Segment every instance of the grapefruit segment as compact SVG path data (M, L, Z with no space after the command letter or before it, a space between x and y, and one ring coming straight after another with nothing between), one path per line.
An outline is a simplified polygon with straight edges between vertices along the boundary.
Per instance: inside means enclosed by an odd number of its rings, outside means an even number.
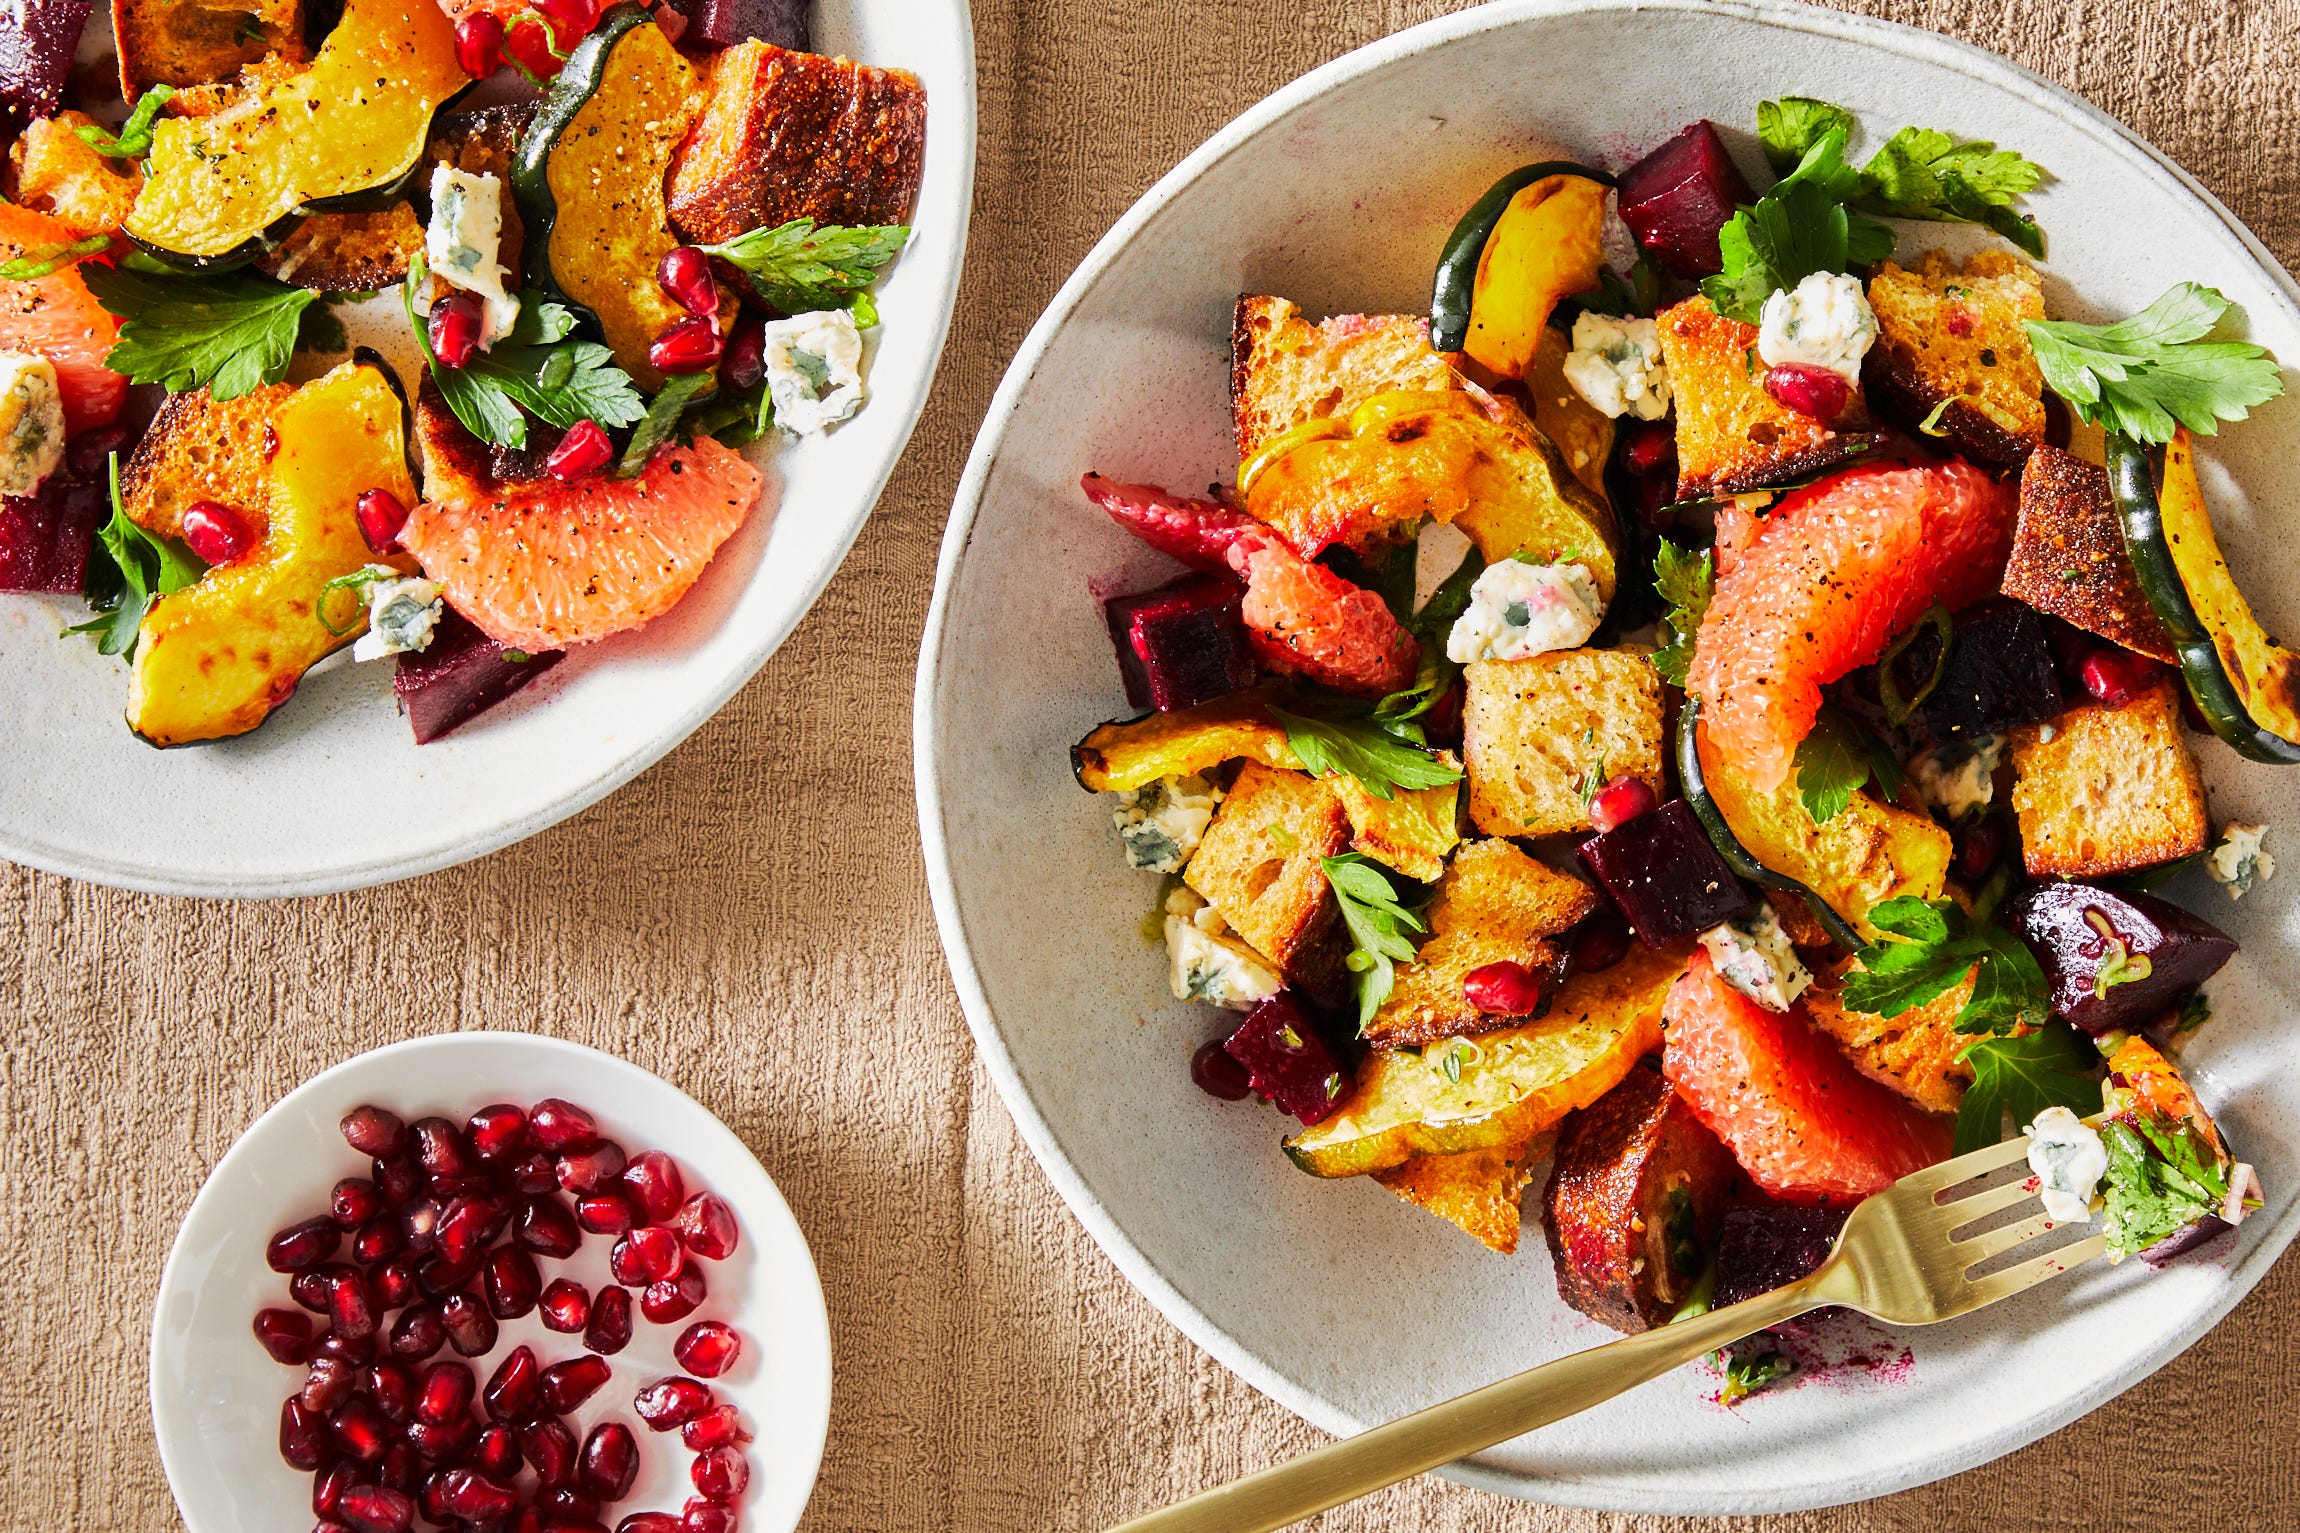
M1937 600L1953 611L1995 592L2009 554L2016 507L2015 494L1966 462L1953 461L1932 466L1875 466L1849 470L1789 496L1754 529L1737 521L1720 533L1728 548L1688 675L1688 690L1700 699L1703 731L1762 792L1778 788L1789 776L1796 748L1814 726L1823 686L1872 661Z
M1664 1002L1664 1074L1704 1124L1725 1143L1752 1178L1775 1199L1804 1204L1858 1201L1949 1155L1950 1127L1865 1075L1808 1023L1802 1005L1785 1014L1768 1011L1724 983L1705 951L1697 953Z
M1304 559L1277 534L1256 527L1239 531L1225 551L1230 567L1247 582L1241 613L1256 651L1271 668L1347 692L1377 697L1403 688L1416 676L1420 647L1377 594L1357 586L1322 565Z
M46 358L56 370L69 434L111 423L119 412L129 381L103 364L116 336L117 321L99 305L74 264L41 278L22 282L0 282L0 350ZM0 201L0 259L14 259L33 251L72 244L77 232L67 224L28 208Z
M761 498L762 477L756 468L717 441L703 436L691 446L659 449L644 474L635 479L596 478L568 486L549 481L502 487L497 494L466 500L424 501L411 515L401 539L453 606L504 648L536 653L589 643L648 621L674 606Z

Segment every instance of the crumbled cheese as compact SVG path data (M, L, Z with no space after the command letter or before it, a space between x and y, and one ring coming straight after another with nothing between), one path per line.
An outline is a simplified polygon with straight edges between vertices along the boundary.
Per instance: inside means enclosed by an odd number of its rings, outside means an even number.
M0 352L0 494L17 497L32 496L61 462L66 442L65 420L56 370L47 359L23 353Z
M1765 301L1761 315L1758 356L1769 367L1791 362L1831 369L1857 388L1863 358L1877 338L1877 320L1856 277L1817 271L1807 276L1793 290L1776 290Z
M2262 845L2268 827L2231 821L2223 826L2220 838L2208 854L2207 867L2212 877L2226 887L2232 899L2240 898L2258 883L2273 877L2276 863Z
M2047 1107L2026 1130L2031 1139L2027 1160L2039 1183L2039 1191L2047 1215L2057 1223L2090 1222L2092 1200L2099 1182L2108 1170L2108 1156L2100 1134L2065 1106Z
M519 300L504 289L505 270L500 262L502 182L494 174L472 174L442 163L434 168L431 182L432 216L426 231L425 261L432 275L443 284L479 296L485 304L486 328L482 343L490 343L510 332L519 314Z
M1947 746L1911 760L1907 773L1923 801L1953 823L1984 810L1993 800L1993 775L2001 761L2006 742L2001 735L1980 735L1968 742Z
M1283 980L1256 951L1232 937L1218 912L1185 886L1169 896L1164 927L1171 965L1170 986L1176 999L1201 1001L1244 1012L1283 990Z
M1761 903L1753 914L1723 923L1701 934L1699 941L1708 952L1717 975L1738 992L1768 1010L1785 1013L1813 982L1813 976L1803 964L1769 903Z
M1468 607L1450 630L1445 653L1455 663L1518 659L1581 646L1594 634L1602 619L1605 605L1590 571L1580 563L1535 564L1507 558L1487 567L1474 582Z
M1620 319L1585 310L1576 318L1572 334L1573 348L1563 365L1564 376L1586 402L1612 419L1630 414L1641 420L1658 420L1668 411L1673 392L1653 318Z
M1131 867L1163 873L1178 873L1196 849L1223 794L1200 774L1165 778L1137 789L1118 792L1113 818Z
M841 309L806 313L764 325L766 379L778 427L800 435L820 432L854 414L866 398L861 372L862 334L851 314Z
M445 610L437 584L420 576L404 577L388 566L372 565L366 569L375 576L364 589L369 613L369 630L356 641L351 654L354 661L363 662L426 649Z

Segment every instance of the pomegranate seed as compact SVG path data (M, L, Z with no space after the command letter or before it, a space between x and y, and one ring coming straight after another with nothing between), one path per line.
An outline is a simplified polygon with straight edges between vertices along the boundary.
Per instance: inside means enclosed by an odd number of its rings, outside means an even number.
M365 1178L347 1177L337 1183L330 1193L330 1217L340 1229L348 1233L385 1211L385 1201L373 1182Z
M1464 976L1462 984L1464 999L1483 1015L1516 1017L1533 1015L1543 998L1540 980L1522 964L1503 959L1472 970Z
M497 1421L508 1421L531 1414L540 1399L540 1372L535 1355L528 1347L522 1345L514 1348L497 1367L482 1390L482 1400L489 1416Z
M409 508L388 490L377 487L362 491L354 502L355 519L367 545L374 553L387 554L399 551L401 533L410 514Z
M614 1533L683 1533L681 1520L677 1515L658 1512L639 1512L627 1516L616 1525Z
M758 384L764 377L765 356L764 320L753 314L746 313L738 317L733 331L726 340L721 365L722 384L730 390L746 390Z
M2080 667L2080 679L2087 693L2103 706L2121 708L2150 687L2165 673L2165 666L2151 658L2123 649L2101 648L2087 656Z
M320 1336L314 1347L315 1356L323 1355L343 1361L357 1367L365 1367L374 1360L378 1349L373 1335L355 1339L346 1337L331 1329Z
M582 1244L583 1233L575 1218L558 1198L546 1195L528 1200L521 1208L514 1229L514 1239L518 1245L541 1256L562 1260L572 1255Z
M406 1128L402 1119L384 1108L364 1104L353 1109L340 1121L340 1131L347 1142L356 1152L378 1159L398 1156L406 1144Z
M730 1326L718 1321L701 1321L688 1326L674 1343L673 1350L676 1359L687 1372L701 1378L716 1378L727 1372L738 1358L741 1347L740 1336Z
M460 19L455 27L454 44L458 66L474 79L483 79L495 73L501 66L505 30L501 19L487 12L473 12Z
M388 1347L392 1357L409 1364L423 1362L438 1352L446 1343L445 1326L437 1307L432 1305L411 1305L402 1311L389 1334Z
M299 1394L283 1402L279 1432L279 1452L290 1467L306 1471L318 1470L328 1457L328 1432L326 1423L306 1405Z
M472 1449L472 1461L475 1466L492 1475L507 1480L513 1478L523 1466L524 1461L519 1448L516 1429L506 1422L492 1422L481 1430Z
M332 1278L329 1290L329 1315L332 1330L346 1340L356 1342L373 1338L379 1323L366 1283L359 1273L345 1267Z
M330 1413L352 1393L357 1384L357 1366L344 1359L322 1355L312 1359L304 1386L298 1396L307 1411L320 1416Z
M650 365L667 374L691 373L707 370L718 362L722 351L722 339L715 320L692 316L672 324L651 342L647 354Z
M511 1183L514 1190L523 1196L534 1197L551 1193L557 1189L556 1157L547 1153L538 1151L522 1158L511 1168Z
M484 1264L485 1287L490 1311L500 1319L520 1318L535 1309L542 1286L542 1278L533 1257L517 1246L506 1244L489 1253Z
M428 1195L421 1195L407 1201L398 1211L407 1250L422 1254L434 1250L438 1224L443 1211L440 1202Z
M355 1261L363 1265L372 1265L386 1261L402 1253L407 1248L407 1236L401 1218L387 1211L377 1215L362 1225L353 1236L352 1255Z
M539 1493L535 1499L536 1507L545 1514L547 1533L558 1533L587 1525L600 1511L598 1500L571 1486L548 1489Z
M687 1195L683 1177L675 1161L662 1152L649 1150L632 1157L621 1175L622 1183L650 1222L664 1225L673 1219Z
M383 1361L374 1365L368 1373L368 1390L386 1419L394 1425L403 1425L413 1418L418 1387L415 1376L407 1366L395 1361Z
M418 1120L411 1128L417 1158L427 1174L435 1180L466 1175L476 1169L476 1159L458 1126L446 1118L434 1116Z
M722 1404L702 1413L684 1424L681 1429L682 1442L690 1450L701 1451L716 1447L748 1442L751 1436L742 1428L739 1413L734 1406Z
M459 1467L446 1471L442 1500L445 1509L455 1517L466 1522L486 1522L507 1516L517 1503L515 1493L509 1485L475 1469Z
M431 1463L448 1463L461 1459L475 1441L479 1428L477 1421L466 1414L438 1423L415 1420L404 1429L407 1444Z
M544 1368L540 1378L544 1404L555 1413L570 1414L610 1379L612 1370L602 1357L586 1354Z
M430 1364L423 1373L414 1407L416 1418L437 1425L465 1415L476 1393L477 1383L476 1376L468 1364L453 1360L443 1360Z
M1636 423L1624 436L1623 463L1631 474L1641 479L1674 472L1676 449L1673 429L1661 421Z
M1250 1076L1243 1065L1227 1052L1222 1039L1215 1039L1198 1049L1191 1060L1191 1079L1201 1090L1221 1100L1234 1101L1244 1099L1251 1090Z
M747 1487L749 1476L747 1461L739 1448L723 1445L697 1455L690 1465L690 1476L697 1490L710 1501L729 1502L738 1499Z
M410 1156L400 1155L388 1158L377 1158L372 1164L371 1175L388 1203L396 1207L404 1204L422 1193L425 1178L421 1168Z
M485 1251L488 1243L506 1221L504 1213L489 1199L465 1196L454 1199L441 1214L435 1237L439 1257L453 1263L475 1262Z
M482 301L476 294L456 291L437 301L428 316L427 331L432 352L442 367L457 369L464 367L478 348L484 333L485 314Z
M613 1285L605 1285L592 1303L592 1312L583 1333L583 1344L590 1351L604 1355L616 1354L628 1345L633 1335L632 1302L628 1289Z
M460 1262L449 1261L437 1255L422 1261L417 1272L419 1290L427 1296L442 1299L463 1289L477 1272L478 1262L476 1258Z
M354 1393L345 1398L328 1418L328 1428L337 1446L347 1455L363 1463L372 1464L379 1463L387 1450L391 1436L388 1421L376 1403L365 1395Z
M570 1334L583 1330L589 1320L591 1308L590 1296L583 1286L562 1277L551 1281L541 1292L539 1299L540 1318L546 1329L564 1334Z
M535 8L551 21L564 52L596 26L601 13L600 0L536 0Z
M707 1285L699 1267L691 1264L674 1278L651 1283L643 1290L640 1300L641 1313L653 1324L671 1324L684 1319L700 1306L707 1293Z
M1841 375L1829 369L1800 363L1784 363L1771 367L1763 378L1763 387L1769 396L1786 408L1826 423L1833 421L1843 412L1851 398L1851 387Z
M622 1500L628 1493L638 1470L638 1451L636 1441L629 1428L620 1422L609 1421L595 1426L583 1445L578 1472L578 1485L586 1493L606 1504Z
M310 1316L298 1310L267 1308L256 1313L253 1323L253 1333L269 1355L277 1362L288 1365L299 1365L308 1361L312 1352L313 1328Z
M526 1114L516 1106L504 1102L483 1107L469 1117L466 1126L467 1138L477 1156L484 1162L507 1161L525 1153L529 1142Z
M553 36L547 24L534 16L520 15L509 24L502 51L508 58L539 80L549 80L561 67L563 60L553 53Z
M520 1427L521 1446L527 1463L534 1469L540 1484L546 1487L564 1486L571 1480L578 1451L576 1441L567 1426L554 1417L547 1416L528 1421Z
M677 1276L686 1264L685 1254L675 1232L663 1226L645 1226L630 1231L623 1239L629 1244L631 1260L646 1282L669 1280Z
M424 1479L416 1498L420 1516L434 1524L451 1525L457 1520L446 1504L446 1497L448 1469L438 1469Z
M708 320L716 318L720 305L720 295L706 255L696 247L682 245L667 252L659 264L658 280L665 292L691 315Z
M1634 775L1622 774L1610 780L1591 797L1589 815L1594 828L1602 834L1655 809L1659 802L1652 788Z
M707 1387L690 1378L671 1375L639 1389L634 1400L634 1410L653 1431L665 1432L678 1428L715 1404L715 1398Z
M339 1460L315 1477L313 1489L312 1502L315 1515L324 1518L333 1516L339 1510L342 1494L353 1485L361 1483L361 1467L349 1460Z
M412 1256L402 1256L386 1262L374 1269L371 1275L371 1286L379 1306L385 1310L398 1308L412 1302L420 1290L419 1273L420 1261Z
M320 1217L303 1221L281 1230L272 1236L267 1246L267 1261L274 1271L286 1274L296 1273L331 1259L342 1242L343 1231L331 1217Z
M596 1234L618 1235L627 1232L639 1222L639 1216L629 1199L614 1191L610 1190L578 1198L574 1217L583 1230Z
M463 1292L448 1295L441 1303L441 1316L452 1348L464 1357L482 1357L496 1345L499 1327L483 1301L475 1294Z
M1571 961L1575 968L1583 972L1598 972L1612 967L1626 957L1631 937L1626 923L1616 911L1604 910L1586 919L1574 943Z
M528 1116L531 1138L538 1149L554 1155L587 1147L597 1136L596 1122L588 1111L563 1099L551 1098L539 1102L529 1109Z
M706 1192L692 1196L680 1210L674 1225L689 1252L710 1260L725 1260L736 1248L739 1240L738 1227L731 1209L718 1195Z
M736 1508L696 1496L687 1501L682 1510L681 1527L684 1533L735 1533L738 1523L738 1514Z
M413 1522L416 1506L407 1494L383 1485L358 1485L346 1489L339 1507L342 1518L361 1533L407 1533Z
M1961 338L1968 337L1973 333L1974 323L1971 313L1960 304L1948 306L1944 314L1944 326L1951 335Z
M622 1147L613 1140L602 1139L583 1150L564 1154L557 1161L557 1176L562 1188L575 1194L594 1194L615 1185L626 1168L626 1158Z
M593 475L605 467L614 457L613 444L603 428L594 421L586 419L576 423L547 455L545 466L548 473L562 482L575 482ZM564 1184L565 1173L563 1168L560 1176Z
M299 1306L314 1313L325 1314L329 1308L327 1296L332 1274L327 1267L315 1267L296 1273L289 1286L290 1297Z
M1993 816L1973 825L1958 835L1955 848L1955 865L1959 877L1969 883L1978 883L1993 870L2004 848L2005 832L2002 821Z
M380 1484L412 1498L420 1489L426 1467L417 1451L409 1444L403 1441L392 1445L387 1451L376 1476Z

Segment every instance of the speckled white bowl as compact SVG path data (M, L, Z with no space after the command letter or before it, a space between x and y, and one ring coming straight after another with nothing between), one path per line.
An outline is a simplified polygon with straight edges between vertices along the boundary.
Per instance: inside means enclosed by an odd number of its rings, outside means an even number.
M0 746L0 857L92 881L177 894L248 896L320 893L381 883L449 865L517 841L600 799L655 761L711 716L764 664L820 595L857 537L923 409L954 306L970 211L975 132L975 86L968 0L816 0L813 31L818 48L917 73L929 98L924 179L911 242L879 287L883 325L869 336L869 405L836 431L789 446L751 448L769 478L763 502L671 614L570 656L516 697L449 737L418 748L392 700L390 665L328 662L272 720L239 739L167 751L150 750L125 728L126 666L60 631L87 616L78 599L0 595L0 692L11 712ZM354 342L378 346L411 384L419 364L394 294L344 313Z
M1266 1108L1218 1103L1190 1086L1186 1062L1216 1018L1166 998L1160 955L1138 935L1153 883L1120 865L1105 805L1078 792L1066 747L1100 719L1127 713L1090 582L1147 585L1171 567L1092 509L1075 489L1084 469L1189 487L1229 474L1225 337L1241 289L1286 294L1314 312L1421 308L1441 240L1457 213L1502 169L1561 150L1614 165L1696 116L1747 126L1760 98L1810 93L1855 107L1873 141L1910 122L2017 146L2059 177L2033 203L2052 240L2048 290L2055 311L2089 319L2135 309L2181 278L2215 284L2245 307L2254 337L2300 362L2300 293L2231 216L2174 166L2090 106L1977 49L1920 32L1792 5L1721 0L1504 0L1399 34L1304 77L1230 125L1152 189L1093 251L1028 338L988 413L949 525L916 699L918 798L934 905L965 1009L996 1084L1051 1179L1114 1261L1181 1329L1258 1387L1330 1431L1349 1433L1609 1336L1559 1303L1538 1232L1515 1259L1495 1256L1370 1182L1325 1184L1294 1171L1276 1149L1285 1125ZM1937 1478L2028 1443L2126 1388L2197 1338L2257 1281L2300 1223L2300 1078L2290 1069L2291 996L2300 992L2300 878L2289 874L2236 907L2199 878L2174 893L2242 937L2247 951L2211 988L2219 1015L2188 1055L2202 1090L2267 1180L2269 1207L2215 1256L2164 1272L2094 1269L1959 1325L1895 1337L1913 1362L1760 1397L1731 1413L1709 1402L1716 1383L1688 1370L1448 1471L1474 1484L1559 1502L1636 1512L1755 1513L1855 1500ZM2300 398L2289 395L2211 445L2209 484L2224 537L2272 629L2300 631L2300 565L2275 557L2270 517L2300 494ZM2218 813L2275 819L2300 848L2292 776L2245 764L2216 743L2200 746Z

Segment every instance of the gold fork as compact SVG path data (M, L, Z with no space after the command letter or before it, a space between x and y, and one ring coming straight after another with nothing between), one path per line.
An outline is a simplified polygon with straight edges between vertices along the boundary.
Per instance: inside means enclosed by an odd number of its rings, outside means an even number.
M2032 1181L2023 1177L1984 1187L1970 1185L2025 1159L2028 1141L2023 1137L1916 1172L1855 1207L1827 1261L1805 1278L1769 1293L1557 1360L1116 1526L1108 1533L1264 1533L1575 1414L1734 1341L1823 1306L1846 1306L1896 1326L1947 1321L2012 1295L2102 1254L2105 1240L2097 1233L1976 1277L1973 1271L2055 1228L2043 1212L1981 1231L1972 1227L2037 1195Z

